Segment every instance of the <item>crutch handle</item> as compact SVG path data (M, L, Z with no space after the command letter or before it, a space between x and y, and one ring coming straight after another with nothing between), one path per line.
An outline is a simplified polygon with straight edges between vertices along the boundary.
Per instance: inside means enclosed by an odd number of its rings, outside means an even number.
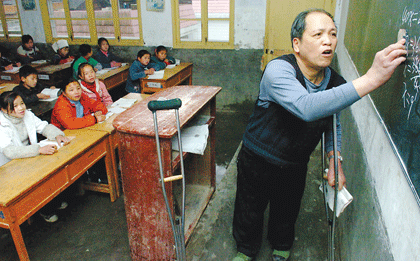
M153 112L159 110L164 110L177 109L181 107L182 103L182 102L179 98L175 98L175 99L161 101L157 100L155 100L148 102L148 109L152 111Z

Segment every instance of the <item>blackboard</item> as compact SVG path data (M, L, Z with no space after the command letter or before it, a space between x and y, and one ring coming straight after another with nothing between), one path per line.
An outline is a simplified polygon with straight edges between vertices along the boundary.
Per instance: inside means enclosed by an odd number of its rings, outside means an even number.
M420 194L420 107L419 103L420 97L420 1L398 0L352 0L349 4L349 10L345 36L345 45L360 75L365 74L371 65L376 52L397 41L397 36L400 29L406 30L406 47L408 51L407 60L403 65L399 66L390 80L382 87L371 93L371 97L378 111L386 126L407 173L407 178L415 193Z

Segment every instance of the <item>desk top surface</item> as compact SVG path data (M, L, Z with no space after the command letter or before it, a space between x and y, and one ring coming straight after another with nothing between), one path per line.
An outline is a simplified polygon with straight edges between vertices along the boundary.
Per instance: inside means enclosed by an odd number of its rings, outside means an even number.
M139 102L116 117L113 123L113 125L118 131L154 137L154 129L153 116L152 112L148 109L147 104L149 101L161 98L169 99L180 98L182 102L182 105L179 109L179 114L181 127L186 123L215 96L223 88L212 86L186 86L174 86L158 92ZM157 111L157 115L159 130L159 136L166 138L170 138L177 132L175 115L174 110L164 110L160 111Z
M188 67L192 67L193 64L191 63L180 63L180 64L176 66L173 68L168 68L164 69L164 75L162 79L148 79L149 76L146 77L142 79L149 81L165 81L180 72L188 68Z
M52 65L48 65L37 69L38 73L41 74L52 74L59 71L67 69L71 67L71 63L66 63L64 64Z
M104 80L116 74L120 73L129 69L130 68L130 64L126 64L126 65L110 70L107 72L103 74L96 74L96 77L101 80Z
M35 157L19 159L15 159L0 167L0 206L6 206L29 190L36 186L51 175L55 171L64 166L70 161L87 150L106 136L106 132L83 129L76 130L65 130L64 133L68 136L76 136L68 145L62 147L54 155L39 155Z
M87 127L85 128L89 129L101 131L111 132L115 130L115 129L112 124L114 119L120 114L114 114L111 116L103 122L99 123L96 123L95 125ZM145 99L151 95L145 94L134 93L130 93L121 98L130 99L137 99L137 102Z
M19 84L13 83L2 83L4 84L0 84L0 94L7 91L12 91L14 87L18 85Z

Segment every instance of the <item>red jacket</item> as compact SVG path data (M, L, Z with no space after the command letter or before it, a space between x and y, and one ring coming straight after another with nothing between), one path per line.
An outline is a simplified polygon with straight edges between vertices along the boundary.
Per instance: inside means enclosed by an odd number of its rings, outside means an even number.
M69 129L77 129L85 127L94 125L96 123L96 119L93 113L97 111L101 111L104 116L108 111L106 107L99 101L91 99L82 93L80 101L84 109L82 118L77 118L76 113L76 109L75 105L70 102L69 99L62 94L57 100L52 113L51 119L51 123L62 130Z

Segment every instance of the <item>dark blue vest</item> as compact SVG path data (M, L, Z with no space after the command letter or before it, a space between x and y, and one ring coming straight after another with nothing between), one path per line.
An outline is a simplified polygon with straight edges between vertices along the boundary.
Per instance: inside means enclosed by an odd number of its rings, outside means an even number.
M278 165L295 164L305 164L309 161L309 157L320 140L323 132L327 131L332 124L332 116L324 118L311 122L306 122L293 115L280 105L270 101L268 108L264 108L258 105L258 99L255 105L253 114L251 116L243 138L243 143L247 148L271 162ZM296 77L302 85L295 88L306 88L304 77L299 67L293 54L289 54L276 58L287 61L293 66L296 71ZM331 77L327 89L344 84L345 80L331 68Z

